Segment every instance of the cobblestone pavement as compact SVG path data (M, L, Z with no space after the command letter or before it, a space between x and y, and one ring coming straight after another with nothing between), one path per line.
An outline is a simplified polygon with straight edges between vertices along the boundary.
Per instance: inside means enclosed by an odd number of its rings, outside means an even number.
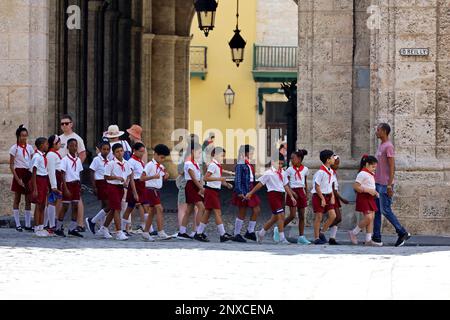
M274 245L268 237L264 244L210 243L206 244L190 241L171 240L164 242L149 243L141 241L137 236L126 242L117 242L113 240L100 240L88 235L83 239L36 239L30 234L20 234L10 229L0 229L0 299L28 298L33 299L210 299L345 299L411 299L450 299L450 278L447 271L450 261L450 247L436 247L370 248L343 245L338 247L320 246Z

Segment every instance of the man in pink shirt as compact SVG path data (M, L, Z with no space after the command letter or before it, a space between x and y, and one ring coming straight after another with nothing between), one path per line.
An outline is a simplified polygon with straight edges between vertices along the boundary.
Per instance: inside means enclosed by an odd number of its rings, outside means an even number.
M394 192L393 188L394 184L395 164L395 154L394 147L389 138L391 130L390 126L386 123L381 123L377 128L376 135L381 141L376 154L378 164L375 176L376 185L376 189L379 194L379 198L376 199L378 210L375 214L373 238L373 242L381 247L383 244L381 240L381 215L382 213L394 227L398 235L398 239L395 245L396 247L403 246L404 244L411 236L400 223L392 210L392 199Z

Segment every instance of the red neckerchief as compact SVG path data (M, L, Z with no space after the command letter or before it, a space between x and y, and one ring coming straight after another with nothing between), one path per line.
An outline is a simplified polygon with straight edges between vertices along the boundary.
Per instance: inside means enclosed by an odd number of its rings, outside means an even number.
M282 168L277 169L279 170L273 170L276 169L272 167L272 171L276 173L277 173L278 176L282 183L283 181L283 176L282 171L283 173Z
M250 167L251 170L253 174L254 177L255 175L255 170L252 164L251 165L248 159L245 159L245 164Z
M197 170L201 170L200 169L198 165L192 157L191 157L189 161L191 161L196 168Z
M132 160L133 159L141 164L144 169L145 167L145 166L144 162L133 154L132 156Z
M100 156L100 158L103 162L105 167L109 162L110 161L106 158L103 158L103 156Z
M160 174L158 173L165 171L163 167L162 169L162 165L159 162L154 159L153 160L154 165L155 163L156 169L156 174Z
M125 172L125 163L119 162L119 161L117 158L116 161L115 161L118 166L119 164L120 169L121 167L122 172Z
M72 162L72 168L75 169L76 169L78 157L74 158L72 158L70 154L67 154L68 159Z
M303 171L304 167L302 164L300 167L293 166L293 167L295 171L295 176L298 177L298 180L302 180L301 172Z
M223 168L222 165L221 165L214 159L213 158L213 163L214 163L219 167L220 171L220 176L222 177L223 172Z
M56 150L52 148L52 150L51 148L49 152L53 152L54 153L58 156L61 161L62 159L62 158L60 154L59 154L57 150L56 152Z
M26 145L17 144L17 147L22 149L23 157L24 159L28 153L28 157L29 155L27 148L27 145L25 144Z
M372 176L374 177L376 175L370 171L366 168L362 168L364 169L360 170L368 173Z
M45 154L40 152L39 150L36 150L36 154L37 153L43 157L44 159L44 163L46 169L47 167L48 161Z
M329 172L328 168L324 165L322 165L320 169L321 170L326 172L329 177L329 184L331 181L332 175L333 174Z

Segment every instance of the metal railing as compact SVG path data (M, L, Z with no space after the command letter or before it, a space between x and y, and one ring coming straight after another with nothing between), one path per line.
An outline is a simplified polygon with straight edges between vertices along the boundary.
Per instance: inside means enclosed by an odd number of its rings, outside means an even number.
M190 51L190 68L191 73L206 73L207 71L207 47L201 46L191 46Z
M290 69L295 69L298 67L297 63L297 59L298 47L290 46L270 46L254 45L254 70L263 69L277 69L281 70Z

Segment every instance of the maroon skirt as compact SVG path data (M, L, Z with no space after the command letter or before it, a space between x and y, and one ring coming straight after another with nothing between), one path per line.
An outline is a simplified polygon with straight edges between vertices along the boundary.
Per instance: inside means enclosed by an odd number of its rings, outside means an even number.
M149 188L147 188L146 191L146 201L143 203L150 205L148 206L154 207L161 204L160 193L157 189Z
M80 201L81 199L81 184L79 181L75 181L73 182L66 182L67 191L71 192L70 193L70 196L67 196L65 190L63 193L63 202L69 202Z
M56 171L55 174L57 182L57 189L60 191L62 191L63 179L63 175L61 171Z
M296 202L297 200L297 204L298 205L294 206L291 199L287 194L286 199L286 205L290 207L305 208L307 207L307 197L304 188L295 188L291 190L297 195Z
M220 190L219 189L205 188L205 197L204 201L206 210L220 210L221 208L220 194Z
M248 200L243 199L239 197L239 195L235 192L233 192L231 203L235 206L241 208L252 208L256 207L260 205L261 201L258 195L254 195ZM251 182L250 185L250 190L252 190L254 186Z
M108 182L107 184L106 180L96 180L95 183L97 191L97 199L101 201L107 201L108 199Z
M32 197L31 202L34 204L41 205L45 205L46 203L47 197L49 190L49 181L48 176L36 176L37 197ZM32 185L32 181L30 181L30 186L31 184L30 191L31 189L34 194L34 189Z
M203 202L203 197L198 193L199 191L198 187L196 186L192 180L188 180L185 189L186 199L186 203L189 204L195 204L199 202Z
M272 211L272 214L279 214L284 212L284 202L285 194L281 192L272 191L267 193L267 198Z
M25 186L26 187L22 187L13 177L11 188L11 191L17 193L24 195L26 195L30 193L29 183L31 179L32 174L31 173L28 169L20 168L16 168L15 171L18 176L23 182Z
M139 199L139 202L136 202L130 185L127 194L126 202L127 202L129 207L131 208L136 206L136 204L142 204L146 202L147 196L147 191L145 187L145 181L135 180L134 181L136 187L136 191L138 195Z
M109 184L108 182L108 202L110 209L117 211L121 211L122 209L122 201L124 194L124 187L121 185L117 185Z
M312 204L314 213L325 213L331 210L334 210L334 205L331 204L331 200L332 196L331 194L325 195L324 196L326 202L326 206L324 207L321 206L321 201L320 197L316 194L313 194L312 199Z
M355 210L364 214L368 214L370 212L375 212L377 211L377 207L375 199L375 197L367 193L357 193L356 198L356 206Z

